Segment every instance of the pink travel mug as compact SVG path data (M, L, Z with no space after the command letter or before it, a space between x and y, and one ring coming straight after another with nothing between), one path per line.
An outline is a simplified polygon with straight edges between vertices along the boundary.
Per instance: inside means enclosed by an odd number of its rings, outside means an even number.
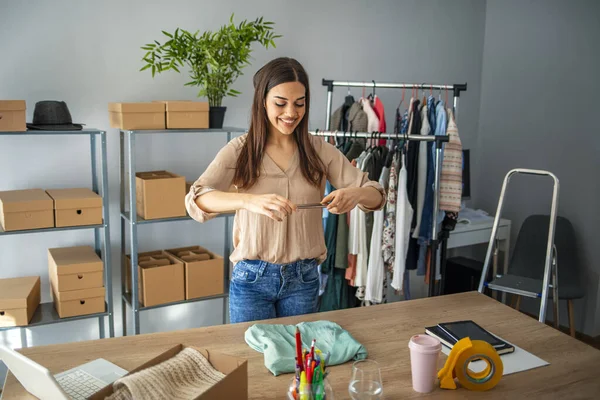
M420 334L412 337L409 343L413 389L417 392L422 393L429 393L434 389L434 385L437 373L437 364L439 355L442 347L439 340L428 335Z

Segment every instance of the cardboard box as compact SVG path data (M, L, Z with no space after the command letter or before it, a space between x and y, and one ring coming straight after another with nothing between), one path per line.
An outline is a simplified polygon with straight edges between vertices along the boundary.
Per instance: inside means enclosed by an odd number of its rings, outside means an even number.
M166 108L166 129L205 129L209 128L209 106L208 102L180 101L157 101L165 104Z
M26 131L26 104L25 100L0 100L0 131Z
M53 200L54 204L55 224L56 227L81 226L102 224L103 220L102 215L102 197L88 188L75 188L73 189L59 189L45 190Z
M51 276L51 283L53 299L55 308L60 318L64 318L90 314L105 312L105 290L103 287L86 289L65 291L61 292L57 291Z
M192 400L211 400L248 399L248 373L246 360L197 347L179 344L161 354L153 359L126 374L131 375L142 370L146 369L161 363L175 356L186 347L191 347L201 352L208 360L214 368L226 375L225 377L202 394ZM105 387L90 397L89 400L101 400L115 393L112 384Z
M92 247L88 246L78 246L74 247L52 248L48 249L48 262L50 279L54 286L57 292L62 292L103 287L103 262Z
M132 130L154 129L159 130L166 128L165 117L165 104L160 102L152 102L122 103L108 103L110 126L113 128Z
M180 301L185 300L184 279L184 266L182 261L163 251L151 256L138 256L138 299L141 305L146 306L150 306ZM130 257L127 255L127 267L131 265Z
M200 246L192 246L173 249L167 249L166 252L172 254L184 263L185 275L185 287L186 299L190 299L216 295L224 293L224 258Z
M132 289L131 282L131 259L129 254L124 255L125 277L125 286L130 293ZM150 259L149 257L158 256L164 255L162 250L153 251L138 253L138 265L140 261L146 261ZM138 278L139 276L139 269L138 271Z
M0 279L0 327L17 326L21 326L28 325L36 310L40 303L41 296L40 281L40 276L24 277Z
M185 199L185 190L186 186L185 177L163 170L161 171L152 171L136 173L136 196L137 214L145 219L155 219L186 216Z
M45 191L41 189L28 189L22 190L4 191L0 192L0 223L5 231L49 228L54 227L53 201Z

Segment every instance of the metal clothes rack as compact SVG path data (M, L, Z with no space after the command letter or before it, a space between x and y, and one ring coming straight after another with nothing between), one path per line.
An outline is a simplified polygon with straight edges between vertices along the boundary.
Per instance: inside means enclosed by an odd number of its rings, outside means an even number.
M437 253L439 245L442 244L441 261L441 265L440 272L442 276L442 281L440 284L440 291L443 290L443 282L445 274L445 267L446 249L447 243L445 239L439 240L436 219L439 209L439 190L442 160L442 143L447 142L448 136L439 136L401 135L385 133L378 133L360 132L358 137L373 138L386 138L391 139L398 138L402 139L408 136L408 140L419 141L435 141L436 145L435 160L434 198L434 210L433 208L434 222L432 225L432 234L431 247L433 262L429 282L428 295L431 297L436 295L435 286L435 277L438 262ZM321 84L327 88L326 131L315 133L320 136L343 136L342 132L334 131L330 131L332 109L333 93L334 87L363 87L395 89L400 89L404 88L411 89L451 90L453 93L453 112L456 120L457 115L460 93L467 90L467 83L450 85L444 84L420 83L378 83L374 81L368 82L344 81L339 81L323 79Z
M0 132L0 136L52 136L56 135L74 137L89 136L90 144L91 181L93 191L100 194L102 198L102 213L103 223L96 225L61 227L12 231L4 231L0 226L0 237L4 236L48 232L55 232L94 229L94 249L103 262L105 294L105 312L60 318L52 301L40 303L28 325L22 326L0 327L0 332L20 328L22 347L27 347L27 339L26 330L39 326L75 321L77 320L98 318L99 332L99 338L104 339L106 334L105 318L107 318L109 327L108 332L110 337L114 337L114 318L113 307L110 230L107 161L107 151L106 132L101 130L88 129L73 131L53 131L37 130ZM100 140L100 172L101 176L99 188L97 157L97 143L98 135Z

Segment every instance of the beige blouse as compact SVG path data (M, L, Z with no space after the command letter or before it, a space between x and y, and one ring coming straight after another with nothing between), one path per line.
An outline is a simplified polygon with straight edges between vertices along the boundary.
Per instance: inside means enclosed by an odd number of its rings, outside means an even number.
M327 255L322 220L322 209L299 209L281 222L275 221L265 216L242 209L235 213L233 232L233 252L229 258L234 264L242 260L261 260L276 264L284 264L306 259L316 258L320 263L325 260ZM287 198L296 204L318 203L324 198L325 178L319 188L315 187L304 178L301 172L297 151L285 172L265 153L263 158L261 174L256 184L247 190L238 190L232 183L237 158L246 135L243 135L230 141L217 155L202 175L195 181L185 199L186 208L190 216L198 222L203 222L216 217L217 213L208 213L200 209L195 202L196 197L214 190L256 194L277 194ZM365 212L383 208L385 201L385 191L377 182L369 180L366 173L353 166L337 148L318 137L311 136L313 146L326 167L326 177L336 189L351 187L376 187L382 194L382 202L376 209L371 210L359 205Z

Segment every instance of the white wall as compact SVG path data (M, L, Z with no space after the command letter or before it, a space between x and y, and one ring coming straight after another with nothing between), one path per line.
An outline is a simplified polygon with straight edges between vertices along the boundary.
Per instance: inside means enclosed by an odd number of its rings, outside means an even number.
M478 122L481 62L483 47L485 3L474 0L454 1L311 1L295 2L257 1L248 2L220 1L58 1L3 2L0 14L0 37L11 39L0 41L0 98L25 99L28 105L27 120L31 120L35 102L47 99L65 100L75 121L108 131L111 240L115 281L115 321L117 334L121 333L120 290L118 264L120 250L119 227L118 132L108 126L107 103L111 101L144 101L156 99L194 99L196 90L182 86L188 77L171 73L152 79L147 72L139 72L143 44L161 38L160 30L172 31L177 27L193 30L217 29L235 11L236 21L262 16L276 22L275 29L283 35L274 51L256 48L253 63L234 86L243 93L238 99L227 99L226 125L246 127L252 94L251 77L262 64L277 56L292 56L301 61L310 75L313 100L310 123L312 128L324 128L326 92L320 79L458 83L468 82L468 92L462 94L459 116L463 141L474 146ZM86 138L45 137L1 137L0 148L0 190L88 186L90 181L89 144ZM223 134L202 135L139 137L138 142L138 170L165 169L196 179L226 140ZM92 243L92 232L77 232L4 237L0 241L0 278L36 274L42 277L43 301L49 301L46 248ZM140 251L198 243L220 253L223 249L223 221L216 220L201 226L193 222L164 223L140 227ZM162 331L217 324L221 323L221 301L214 300L147 312L141 314L142 332ZM97 338L97 321L83 321L27 330L30 346ZM399 91L377 90L386 105L388 125L393 127L392 114L400 99ZM0 342L20 347L19 331L15 330L0 335ZM334 106L341 104L346 89L336 91ZM358 98L362 90L354 89L353 94Z
M560 178L559 214L569 218L574 226L579 244L577 249L585 268L586 299L575 301L576 329L591 335L600 335L600 294L598 290L600 267L596 244L596 230L600 223L596 210L600 193L599 179L594 175L599 169L600 134L596 120L597 113L595 97L600 91L598 41L600 37L600 3L594 0L560 1L489 0L487 4L480 119L474 185L475 201L479 207L495 212L503 177L510 169L519 167L550 170ZM504 215L513 221L513 239L525 217L533 213L550 212L551 182L516 176L507 195ZM562 324L567 324L567 313L563 303L560 312ZM559 263L559 274L568 273L569 266ZM537 314L539 307L531 303L529 310Z

